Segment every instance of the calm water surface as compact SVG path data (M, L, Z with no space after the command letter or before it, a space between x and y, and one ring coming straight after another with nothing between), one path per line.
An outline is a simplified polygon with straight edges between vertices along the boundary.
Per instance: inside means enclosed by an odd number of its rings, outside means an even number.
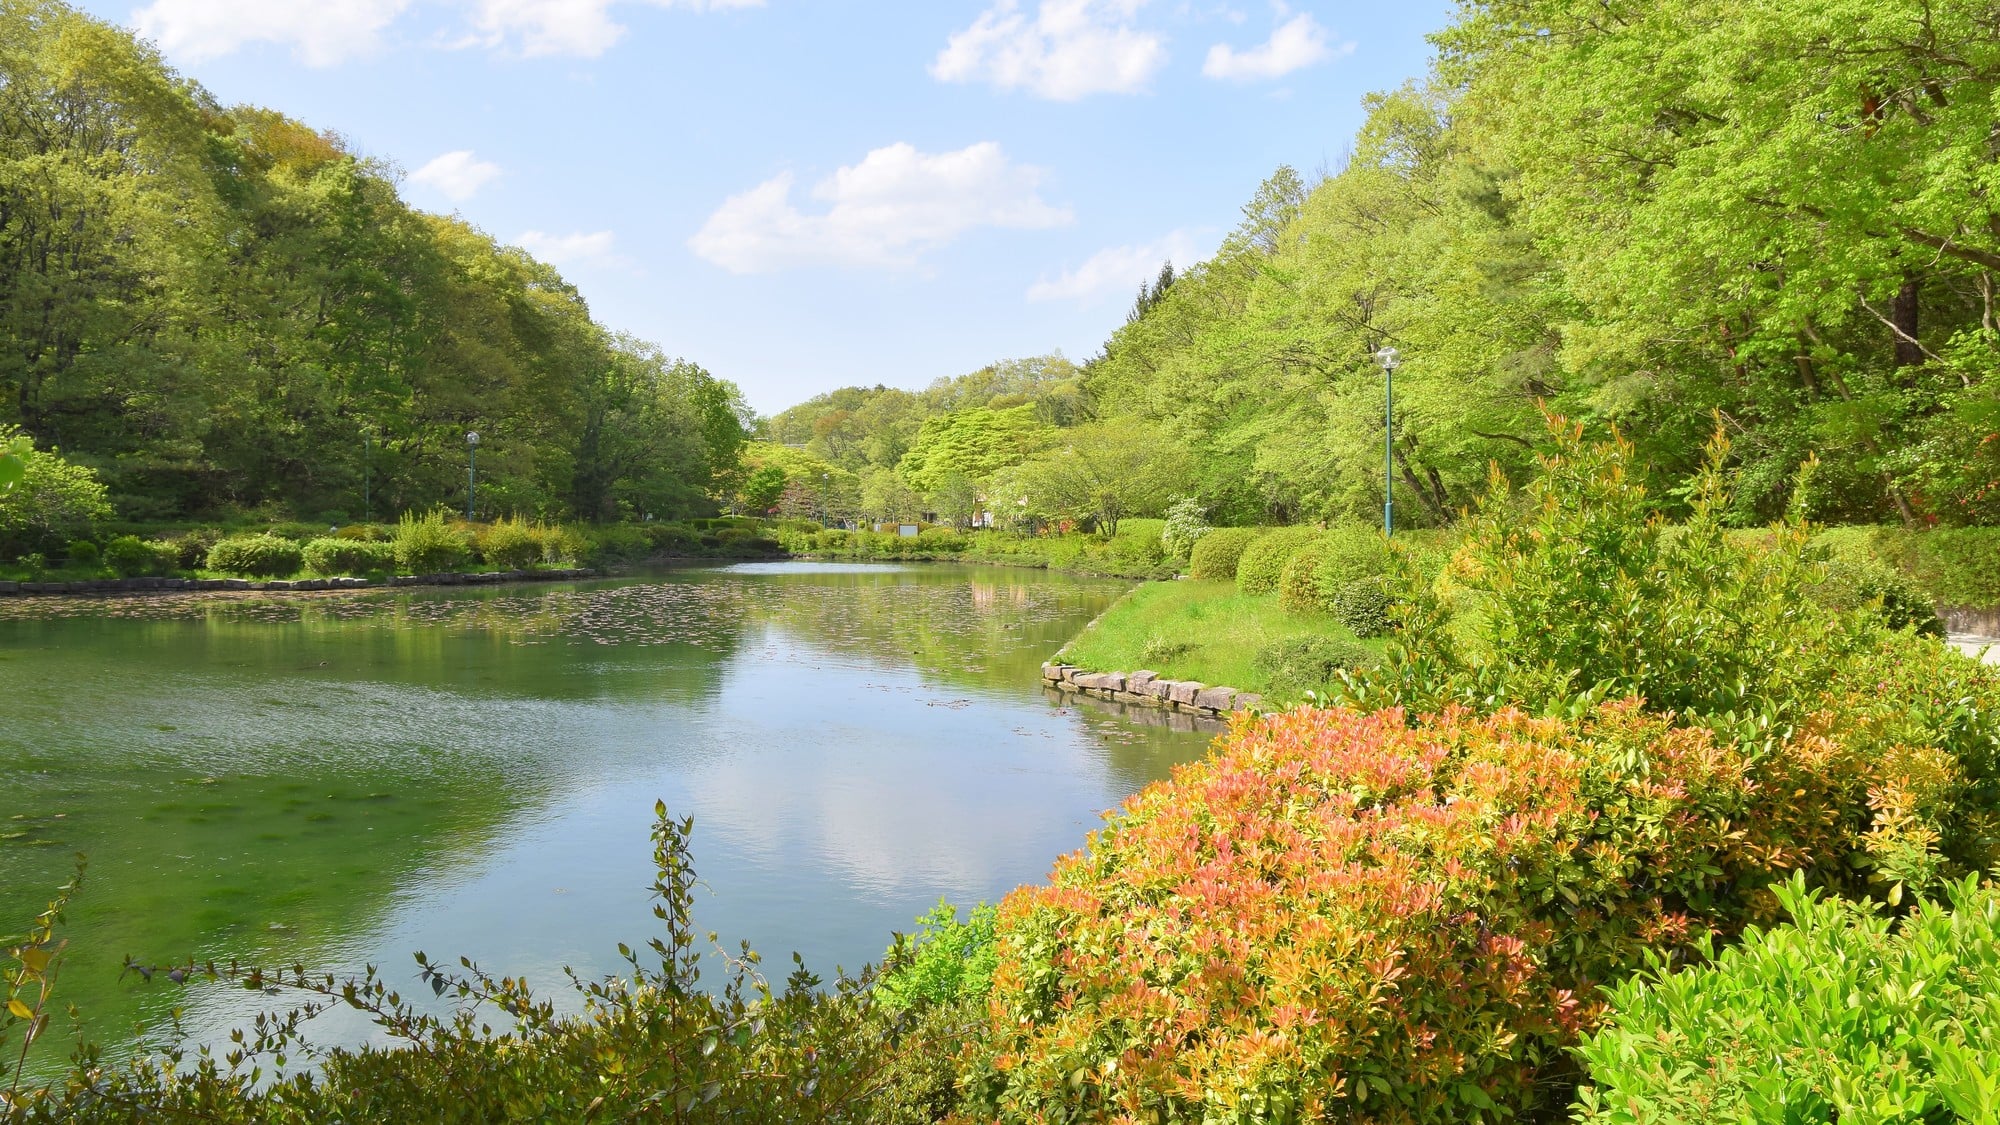
M678 571L639 579L465 590L0 602L0 935L20 929L87 852L86 887L69 912L71 951L58 991L105 1041L124 1042L180 1004L195 1035L213 1041L254 1011L254 994L118 981L123 956L300 962L334 972L380 964L394 983L415 982L411 951L475 960L553 991L566 964L588 977L617 970L616 942L651 938L649 833L655 799L696 820L694 863L711 892L698 900L696 924L753 944L782 977L787 952L798 949L817 972L878 960L889 935L942 897L964 905L1038 878L1126 795L1202 752L1207 739L1059 706L1039 692L1036 666L1125 587L1033 571L779 563ZM350 1021L328 1032L349 1041L368 1032Z

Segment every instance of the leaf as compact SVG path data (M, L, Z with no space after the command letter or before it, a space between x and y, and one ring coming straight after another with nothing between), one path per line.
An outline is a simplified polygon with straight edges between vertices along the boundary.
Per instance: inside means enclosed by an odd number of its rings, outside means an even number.
M26 1020L31 1020L34 1015L33 1011L18 998L11 998L7 1003L6 1008L9 1014L19 1019Z

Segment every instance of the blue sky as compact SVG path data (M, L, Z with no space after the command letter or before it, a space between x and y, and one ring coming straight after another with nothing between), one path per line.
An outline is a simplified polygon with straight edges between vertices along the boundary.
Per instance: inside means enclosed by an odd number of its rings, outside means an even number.
M1000 359L1060 350L1081 360L1123 319L1137 285L1167 256L1185 264L1209 253L1261 180L1282 162L1306 172L1337 164L1360 120L1362 96L1424 72L1430 52L1422 36L1447 21L1449 2L1378 4L1257 0L941 0L895 4L836 0L83 0L82 7L154 38L170 63L228 102L265 105L343 135L354 150L404 169L403 195L422 209L451 212L560 266L606 325L650 339L742 385L754 408L769 413L841 384L917 386Z

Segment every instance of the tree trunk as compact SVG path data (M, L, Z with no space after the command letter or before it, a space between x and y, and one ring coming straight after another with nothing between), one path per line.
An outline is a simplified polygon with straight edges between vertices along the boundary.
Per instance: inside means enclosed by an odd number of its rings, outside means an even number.
M1919 341L1919 291L1917 279L1910 275L1892 300L1890 314L1893 327L1894 367L1901 368L1921 365L1925 357Z

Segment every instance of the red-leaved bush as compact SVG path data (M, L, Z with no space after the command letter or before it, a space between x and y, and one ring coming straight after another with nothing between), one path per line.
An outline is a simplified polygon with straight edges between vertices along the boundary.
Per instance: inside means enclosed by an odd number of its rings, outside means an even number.
M1600 707L1578 722L1459 710L1409 723L1402 711L1302 710L1241 722L1206 759L1135 795L1083 849L1059 861L1048 884L1020 889L1003 903L987 1041L968 1049L968 1111L1033 1121L1458 1122L1545 1114L1563 1105L1575 1076L1567 1051L1599 1015L1598 984L1628 973L1648 947L1671 955L1707 931L1727 933L1775 914L1768 886L1780 873L1810 867L1838 885L1870 831L1868 793L1882 767L1851 760L1839 742L1809 730L1749 755L1700 728L1676 727L1632 701ZM1950 772L1937 753L1909 752L1921 770Z

